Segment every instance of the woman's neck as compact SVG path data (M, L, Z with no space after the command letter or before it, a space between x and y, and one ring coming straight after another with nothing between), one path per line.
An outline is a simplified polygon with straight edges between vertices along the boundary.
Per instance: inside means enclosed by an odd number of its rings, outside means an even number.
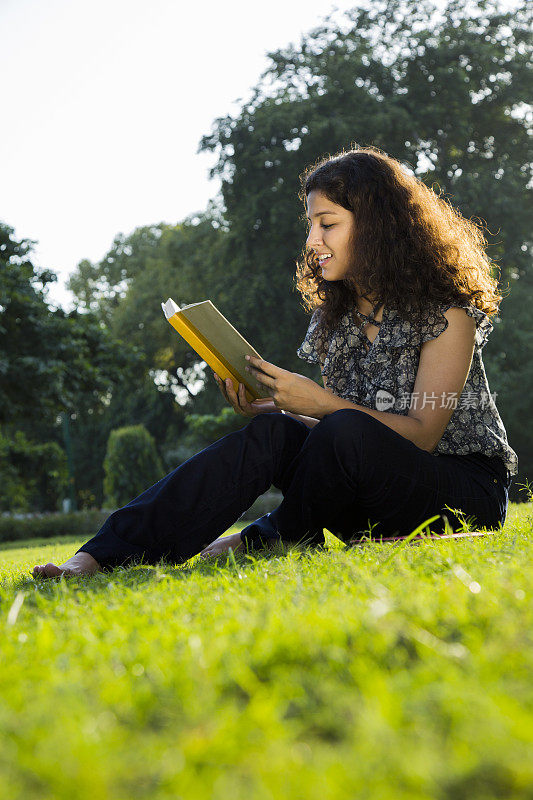
M374 308L376 304L377 300L373 298L363 297L362 295L358 295L357 300L357 308L362 314L369 315Z

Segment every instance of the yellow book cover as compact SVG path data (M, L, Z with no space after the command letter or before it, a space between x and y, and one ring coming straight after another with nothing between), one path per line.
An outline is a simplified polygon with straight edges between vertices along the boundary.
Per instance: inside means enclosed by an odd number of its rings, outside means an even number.
M247 365L245 358L248 354L260 359L262 358L258 353L231 324L210 300L180 307L170 298L161 305L166 318L172 326L222 380L231 379L236 393L240 382L244 384L248 402L264 398L270 397L268 388L262 385L249 373L244 370Z

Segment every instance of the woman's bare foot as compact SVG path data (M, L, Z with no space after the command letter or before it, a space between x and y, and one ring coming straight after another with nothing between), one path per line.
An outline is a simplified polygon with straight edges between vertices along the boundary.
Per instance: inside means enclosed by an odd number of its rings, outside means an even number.
M63 575L68 576L73 576L87 574L89 575L101 570L100 564L87 552L81 551L73 556L61 565L58 566L50 562L44 565L36 565L33 569L33 577L41 577L46 578L55 577Z

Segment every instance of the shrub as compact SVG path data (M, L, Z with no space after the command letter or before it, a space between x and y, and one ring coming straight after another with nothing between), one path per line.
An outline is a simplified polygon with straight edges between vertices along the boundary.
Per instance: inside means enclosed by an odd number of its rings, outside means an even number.
M111 431L108 442L106 455L104 461L104 488L105 504L112 506L119 507L123 506L161 478L164 474L163 466L157 452L154 439L143 425L136 425L121 428Z
M238 430L251 421L250 418L246 418L236 414L232 408L224 407L218 415L208 414L187 414L185 417L185 422L189 431L198 438L199 441L204 441L208 444L217 440L229 433Z
M56 442L34 443L28 440L22 431L17 431L11 439L0 433L0 511L20 512L35 511L56 511L66 488L68 479L65 453Z

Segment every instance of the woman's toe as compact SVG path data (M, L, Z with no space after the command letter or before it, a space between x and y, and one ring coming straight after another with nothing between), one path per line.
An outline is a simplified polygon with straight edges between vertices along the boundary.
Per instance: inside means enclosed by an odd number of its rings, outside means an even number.
M45 577L56 577L61 575L66 571L61 569L56 565L49 561L46 565L40 565L36 567L37 573L35 574Z

